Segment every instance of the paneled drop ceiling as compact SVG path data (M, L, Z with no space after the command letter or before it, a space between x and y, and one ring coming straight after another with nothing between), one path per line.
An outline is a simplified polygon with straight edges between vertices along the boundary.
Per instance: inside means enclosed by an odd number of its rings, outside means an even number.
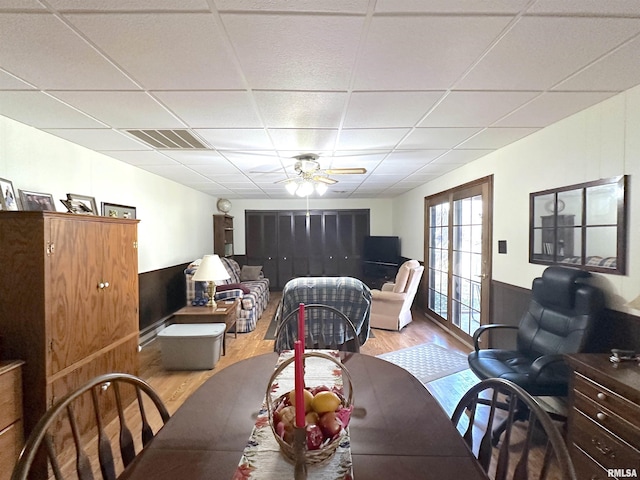
M332 198L394 197L640 83L640 1L634 0L73 0L0 0L0 114L135 166L221 198L288 198L281 180L295 175L292 157L302 153L319 153L321 168L365 167L365 175L340 175L325 196ZM131 130L186 130L205 147L170 149L142 142Z

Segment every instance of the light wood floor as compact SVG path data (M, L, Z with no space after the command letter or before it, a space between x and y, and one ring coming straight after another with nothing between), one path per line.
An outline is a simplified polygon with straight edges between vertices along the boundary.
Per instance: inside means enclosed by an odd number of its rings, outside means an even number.
M170 413L174 412L203 382L228 366L243 359L273 351L273 340L263 340L280 298L280 292L272 292L269 305L257 323L256 329L252 332L239 334L235 339L233 334L226 334L226 355L221 357L214 369L207 371L165 371L162 367L158 342L153 342L141 350L140 376L146 380L156 389L163 399ZM373 329L375 338L370 338L361 348L361 353L375 355L425 343L435 343L466 354L470 351L469 347L453 337L418 312L414 312L414 320L400 332ZM471 372L467 370L432 382L427 386L448 412L453 411L457 402L464 392L477 380Z

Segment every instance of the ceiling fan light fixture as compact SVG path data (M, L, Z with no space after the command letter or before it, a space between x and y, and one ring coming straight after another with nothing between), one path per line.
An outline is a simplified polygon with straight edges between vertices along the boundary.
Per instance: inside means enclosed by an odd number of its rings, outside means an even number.
M305 180L300 183L296 192L297 196L303 197L307 196L313 193L314 189L314 185L311 181Z
M327 184L323 183L316 183L315 188L316 192L321 196L325 194L328 188Z
M285 187L290 194L293 195L295 194L298 189L298 182L294 180L291 180L285 184Z

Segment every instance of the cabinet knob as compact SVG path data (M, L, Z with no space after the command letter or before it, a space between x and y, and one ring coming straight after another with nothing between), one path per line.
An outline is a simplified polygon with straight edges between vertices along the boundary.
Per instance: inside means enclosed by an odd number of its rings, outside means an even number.
M110 286L109 282L104 282L104 288L108 288Z
M98 285L99 290L100 289L104 289L105 288L105 284L102 282L101 281Z
M597 412L596 417L599 421L605 421L607 419L607 415L605 413L601 412Z
M605 394L602 392L598 392L597 394L597 398L602 401L606 400L607 398L606 394Z

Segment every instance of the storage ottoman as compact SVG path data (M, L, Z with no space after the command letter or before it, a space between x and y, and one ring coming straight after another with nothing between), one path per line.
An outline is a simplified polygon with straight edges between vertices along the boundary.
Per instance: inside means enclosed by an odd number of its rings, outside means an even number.
M168 370L196 370L213 369L220 357L221 349L221 344L226 327L226 323L204 324L172 324L158 333L163 367Z

